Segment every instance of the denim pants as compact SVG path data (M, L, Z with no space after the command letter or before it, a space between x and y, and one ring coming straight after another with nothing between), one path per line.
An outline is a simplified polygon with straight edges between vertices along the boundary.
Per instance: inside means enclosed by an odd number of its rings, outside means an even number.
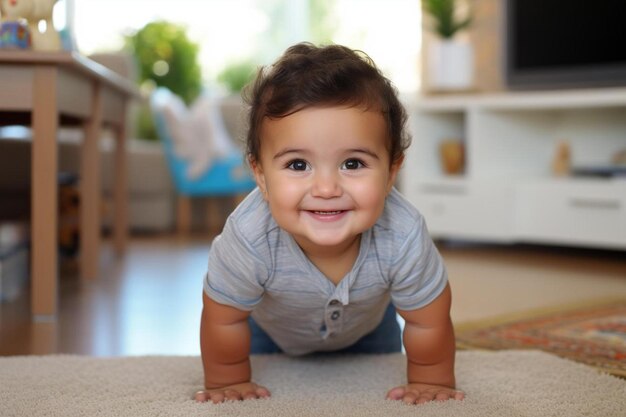
M360 339L352 345L332 353L392 353L401 351L401 332L400 327L396 319L396 311L391 302L385 312L381 323L371 332ZM280 353L284 352L280 348L251 317L248 318L251 331L251 354Z

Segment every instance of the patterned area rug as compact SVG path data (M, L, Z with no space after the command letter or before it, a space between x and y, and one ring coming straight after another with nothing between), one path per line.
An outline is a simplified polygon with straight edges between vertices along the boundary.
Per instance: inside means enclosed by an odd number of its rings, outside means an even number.
M574 308L570 307L532 312L515 317L509 317L457 326L456 333L457 345L460 349L477 348L498 350L503 349L539 349L569 359L590 365L610 374L626 377L626 300L621 300Z

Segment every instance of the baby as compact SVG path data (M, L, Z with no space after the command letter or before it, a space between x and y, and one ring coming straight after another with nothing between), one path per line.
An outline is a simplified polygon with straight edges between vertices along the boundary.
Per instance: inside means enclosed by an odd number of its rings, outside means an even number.
M221 235L213 241L204 286L201 328L201 346L206 388L195 395L197 402L214 402L270 397L270 390L253 382L249 354L281 352L294 356L318 352L385 353L401 351L400 329L395 317L396 312L406 320L402 337L407 357L407 382L388 391L387 398L412 403L464 398L463 392L456 390L454 373L455 341L449 313L451 297L445 269L420 214L393 186L410 140L406 130L406 114L392 85L366 55L338 45L319 47L304 43L290 47L274 65L262 68L248 93L250 109L246 152L258 186L231 214Z

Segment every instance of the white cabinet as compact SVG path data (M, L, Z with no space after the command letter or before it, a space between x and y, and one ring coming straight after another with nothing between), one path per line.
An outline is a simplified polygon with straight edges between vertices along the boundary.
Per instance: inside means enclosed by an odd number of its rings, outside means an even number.
M549 181L519 185L518 200L519 208L516 219L517 235L525 240L549 243L570 243L580 245L616 247L626 247L626 180L620 182L612 181Z
M559 143L566 142L570 150L570 164L573 169L611 167L611 158L620 151L626 150L626 88L568 91L429 97L407 103L413 138L402 172L401 190L425 216L432 236L439 238L458 238L487 241L541 243L626 249L626 174L595 177L572 175L557 178L552 171L552 162ZM442 142L450 139L462 141L465 149L465 171L457 175L445 175L440 160L439 147Z
M447 236L479 240L510 241L513 231L514 193L512 187L499 183L473 183L466 181L455 181L438 180L419 182L408 196L425 217L431 234L438 236Z

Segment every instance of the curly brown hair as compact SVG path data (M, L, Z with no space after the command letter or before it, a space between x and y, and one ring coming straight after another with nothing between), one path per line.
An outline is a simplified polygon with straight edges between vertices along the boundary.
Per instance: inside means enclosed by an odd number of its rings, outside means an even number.
M256 79L244 89L244 99L249 107L248 114L248 130L246 138L246 152L250 161L259 161L261 124L265 118L277 119L282 118L306 108L318 106L334 106L363 107L367 109L380 109L386 121L389 139L388 147L391 163L400 162L411 140L406 128L407 114L399 100L397 90L375 65L371 58L361 51L353 50L341 45L317 46L310 43L299 43L287 49L283 55L272 65L259 68Z

